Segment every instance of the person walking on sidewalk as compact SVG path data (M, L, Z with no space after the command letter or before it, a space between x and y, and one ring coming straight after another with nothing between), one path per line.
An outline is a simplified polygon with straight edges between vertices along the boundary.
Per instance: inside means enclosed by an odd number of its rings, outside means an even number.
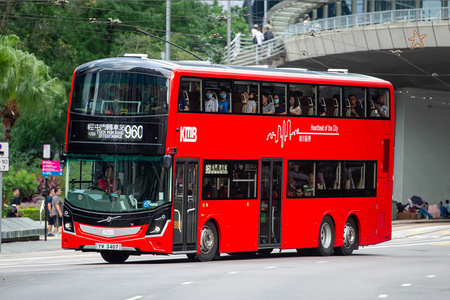
M52 212L51 214L52 208L52 200L55 193L55 189L54 188L50 188L49 193L46 200L45 201L45 208L47 216L48 224L47 223L48 232L48 236L54 236L53 227L54 222L53 221Z
M55 189L55 193L52 200L52 208L51 212L53 217L54 227L55 236L60 236L60 232L59 229L61 225L62 221L62 209L63 203L61 197L62 191L60 187L56 187Z

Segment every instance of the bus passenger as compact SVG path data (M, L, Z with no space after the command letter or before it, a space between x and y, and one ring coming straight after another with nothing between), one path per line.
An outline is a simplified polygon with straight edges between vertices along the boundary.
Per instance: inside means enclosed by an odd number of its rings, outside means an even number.
M219 107L218 108L218 112L223 113L228 113L229 111L230 101L229 101L227 93L228 93L228 89L224 86L221 86L220 89L220 98L218 102Z
M257 112L257 104L255 100L255 94L253 91L248 97L248 99L246 107L246 113L253 113L253 114Z
M358 104L357 103L357 99L355 95L354 94L350 94L348 98L349 98L351 109L351 116L359 118L363 116L363 108Z
M268 103L268 95L267 93L263 93L262 98L262 113L265 114L274 114L275 112L275 108L273 104L272 103Z
M304 190L304 195L307 196L313 196L314 184L314 177L313 173L310 173L309 176L307 184L303 186Z
M178 111L189 111L189 107L188 104L186 100L182 95L182 91L180 89L180 95L178 101Z
M290 104L289 111L290 115L301 115L302 113L302 111L299 102L298 98L293 97L295 96L290 96Z
M318 116L326 116L326 108L325 103L323 99L323 98L318 98L318 103L317 107L318 111ZM323 100L323 103L322 101Z
M380 94L381 95L378 95L377 99L374 104L376 110L375 111L374 116L377 117L386 117L387 111L387 107L385 104L385 96Z
M298 197L302 197L304 193L304 189L301 185L297 185L299 186L296 186L295 191L295 196Z
M109 101L107 103L106 101L106 106L104 108L104 114L107 115L115 115L119 110L118 104L119 102L119 98L118 100L119 94L119 90L115 87L110 85L108 93L108 97Z
M273 96L274 100L275 114L280 115L286 115L285 107L281 105L280 104L280 100L279 95L276 94Z
M247 91L245 91L242 93L243 101L241 102L246 103L247 103L249 98L249 95Z
M205 108L205 112L217 112L218 110L218 100L214 98L213 97L213 92L211 89L207 89L206 92L205 97L206 95Z

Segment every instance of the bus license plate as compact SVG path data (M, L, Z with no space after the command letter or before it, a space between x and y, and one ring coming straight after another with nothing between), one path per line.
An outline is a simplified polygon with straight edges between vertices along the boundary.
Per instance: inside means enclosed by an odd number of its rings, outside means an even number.
M95 246L96 250L122 250L122 245L120 244L112 244L96 243Z

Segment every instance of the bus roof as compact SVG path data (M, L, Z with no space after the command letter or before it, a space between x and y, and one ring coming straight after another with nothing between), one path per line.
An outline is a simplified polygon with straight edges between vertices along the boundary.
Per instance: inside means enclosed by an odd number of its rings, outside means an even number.
M280 77L287 76L291 78L323 78L353 81L368 82L389 83L385 80L370 76L345 72L323 71L311 71L306 69L288 68L279 68L257 67L259 66L250 67L218 65L202 61L178 61L180 62L158 60L134 57L118 57L102 59L86 63L78 67L77 73L107 71L124 71L150 74L170 78L171 72L175 70L184 71L202 71L206 72L244 74L261 75L263 70L264 75Z

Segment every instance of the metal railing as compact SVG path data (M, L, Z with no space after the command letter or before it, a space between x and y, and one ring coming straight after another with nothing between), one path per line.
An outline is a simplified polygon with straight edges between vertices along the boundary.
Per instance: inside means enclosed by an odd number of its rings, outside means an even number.
M361 26L399 22L437 21L449 19L449 7L444 7L442 8L425 8L405 10L399 10L383 11L368 13L348 15L311 21L306 25L302 23L296 24L286 27L284 34L285 39L296 35L306 34L312 32L318 32L324 30L328 30Z
M243 65L241 66L258 64L263 61L284 53L284 45L283 41L284 39L283 35L277 37L267 41L265 41L260 45L253 44L252 38L248 37L243 37L239 32L230 44L230 59L233 65Z

